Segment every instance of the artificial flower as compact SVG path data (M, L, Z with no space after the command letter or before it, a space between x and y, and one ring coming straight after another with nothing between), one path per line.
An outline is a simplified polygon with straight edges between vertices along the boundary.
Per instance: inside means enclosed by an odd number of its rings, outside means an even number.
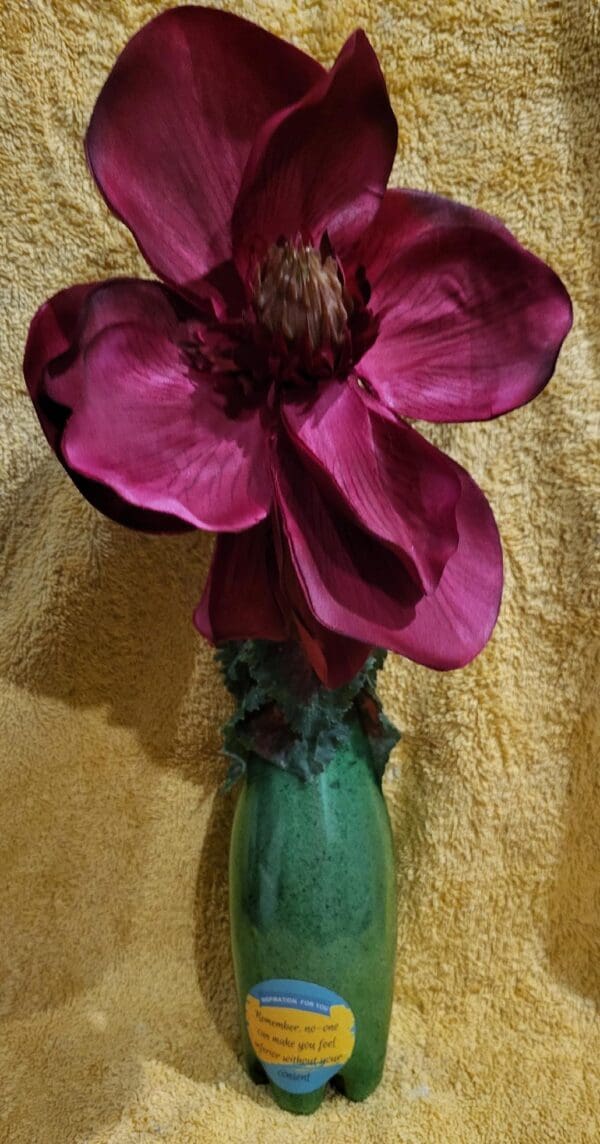
M423 438L406 420L457 421L493 418L532 399L548 381L572 319L569 298L558 277L491 216L433 195L386 188L396 149L397 129L378 61L364 33L354 32L329 71L294 47L233 14L185 6L160 15L131 39L111 72L94 109L86 140L88 163L109 208L130 228L158 281L115 280L71 287L49 300L32 320L24 373L44 431L64 466L90 501L115 520L156 531L193 527L218 532L212 568L196 617L197 627L214 643L232 639L300 640L320 680L337 687L359 671L372 646L385 647L438 670L463 666L486 644L497 618L502 588L502 552L492 512L483 494L465 470Z

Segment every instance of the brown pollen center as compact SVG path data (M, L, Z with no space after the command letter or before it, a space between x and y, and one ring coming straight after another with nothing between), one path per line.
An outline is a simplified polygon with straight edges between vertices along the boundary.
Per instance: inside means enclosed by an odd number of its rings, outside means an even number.
M301 341L306 338L312 351L328 346L340 346L346 334L348 317L336 260L330 255L323 260L319 251L315 247L287 243L271 246L257 271L254 294L254 304L258 318L274 334L280 334L290 342Z

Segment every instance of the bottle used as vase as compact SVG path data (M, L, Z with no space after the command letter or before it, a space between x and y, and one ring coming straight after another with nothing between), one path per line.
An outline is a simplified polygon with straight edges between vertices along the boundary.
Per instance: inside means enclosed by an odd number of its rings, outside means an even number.
M230 854L230 911L232 948L240 1011L244 1060L250 1076L257 1082L269 1080L276 1103L293 1113L311 1113L321 1104L329 1080L351 1100L364 1100L379 1084L384 1064L391 1011L396 941L396 894L393 849L389 818L370 744L358 718L352 713L347 720L347 739L322 772L306 780L255 755L249 758L234 816Z

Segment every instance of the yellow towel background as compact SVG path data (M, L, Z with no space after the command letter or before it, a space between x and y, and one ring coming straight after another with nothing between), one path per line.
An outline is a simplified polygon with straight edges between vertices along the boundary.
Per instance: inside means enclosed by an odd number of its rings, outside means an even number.
M600 1037L595 1007L600 997L600 795L593 741L595 711L594 474L599 297L593 242L598 216L598 7L583 0L461 0L295 0L241 0L227 6L296 41L328 64L355 25L366 29L382 61L401 130L394 182L437 190L494 212L562 275L575 300L575 326L550 387L532 406L491 424L427 428L428 434L471 470L491 498L505 543L506 587L501 619L489 649L465 671L441 676L390 656L381 687L388 711L406 731L385 780L398 852L399 956L392 1032L384 1084L362 1107L332 1096L311 1120L289 1118L245 1078L240 1063L226 911L226 861L233 797L220 797L219 725L229 705L211 656L190 622L211 552L209 537L158 539L128 533L93 513L50 454L24 391L19 368L29 317L49 294L75 281L146 270L127 231L110 217L86 172L81 141L96 94L127 37L164 5L138 0L4 0L0 36L3 50L2 109L1 537L0 710L1 729L0 1139L10 1144L381 1141L408 1144L595 1142L600 1138Z

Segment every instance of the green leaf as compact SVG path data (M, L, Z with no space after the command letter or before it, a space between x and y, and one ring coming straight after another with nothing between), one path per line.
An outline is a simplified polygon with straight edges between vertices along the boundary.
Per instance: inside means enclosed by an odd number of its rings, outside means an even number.
M367 660L363 669L347 684L337 689L328 689L322 685L297 643L276 643L258 640L227 643L216 653L227 685L237 703L237 709L223 729L223 750L231 761L225 785L228 789L244 773L248 759L253 753L307 781L323 771L347 738L350 722L358 717L370 743L374 770L380 779L391 750L401 736L383 713L381 703L376 693L376 677L385 659L385 652L377 650Z

